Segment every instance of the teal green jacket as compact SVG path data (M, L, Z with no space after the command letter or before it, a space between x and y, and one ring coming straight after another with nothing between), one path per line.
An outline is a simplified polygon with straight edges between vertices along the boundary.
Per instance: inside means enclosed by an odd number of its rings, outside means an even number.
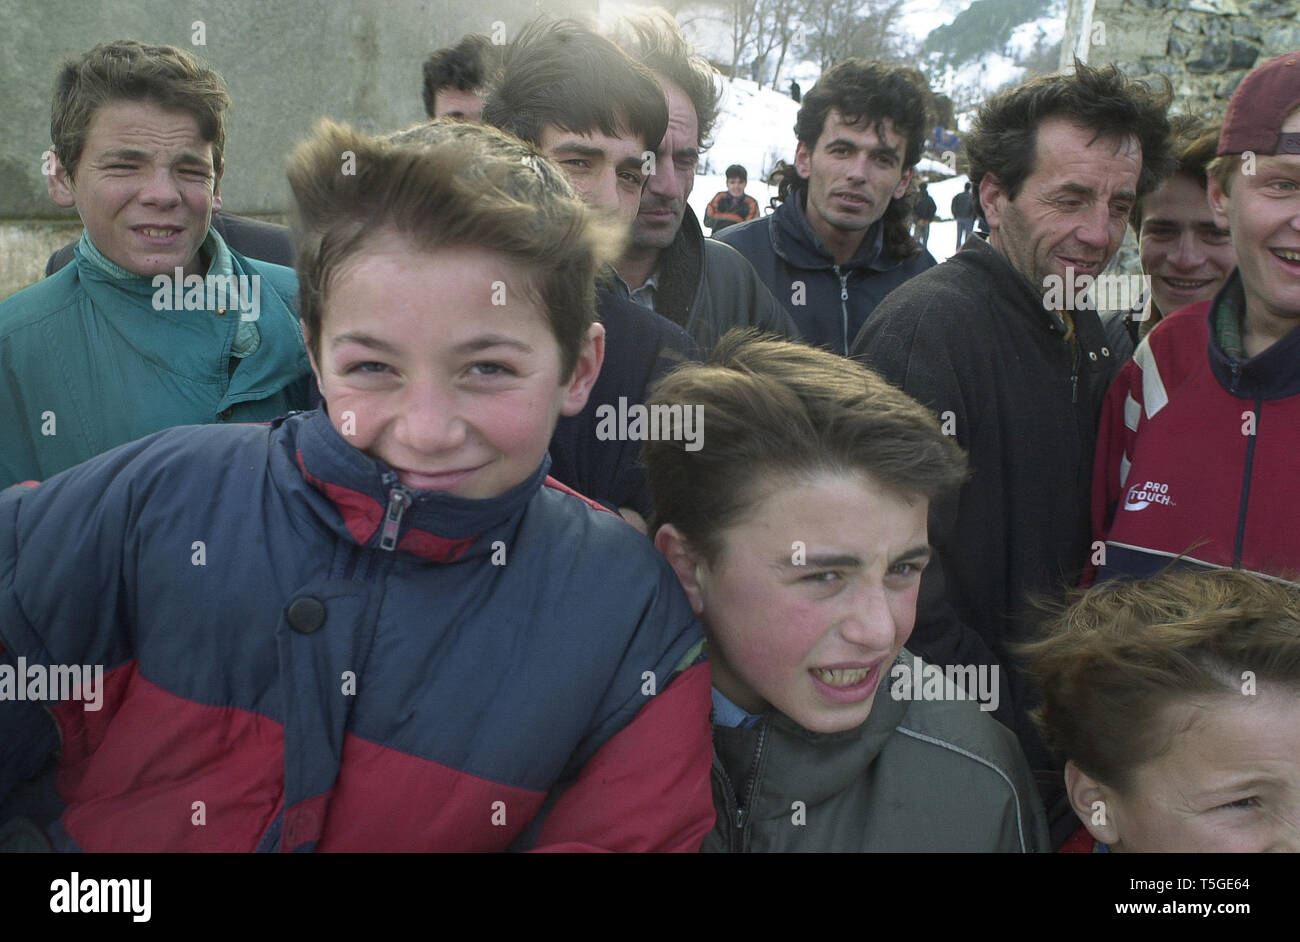
M297 280L291 269L250 259L229 250L219 235L211 230L203 248L212 260L209 272L226 272L246 280L225 282L230 289L242 284L243 292L183 284L179 298L174 288L93 259L98 254L85 238L77 247L75 263L0 303L0 488L25 480L42 480L105 451L162 429L179 425L267 421L292 410L309 408L312 384L308 360L296 312Z

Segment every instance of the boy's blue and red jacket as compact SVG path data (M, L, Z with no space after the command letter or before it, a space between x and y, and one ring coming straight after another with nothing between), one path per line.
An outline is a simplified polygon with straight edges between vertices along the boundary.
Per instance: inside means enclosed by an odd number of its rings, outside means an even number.
M347 444L319 409L260 426L177 428L120 447L32 488L11 488L0 497L0 659L10 665L104 665L100 710L71 698L57 704L0 701L0 804L14 784L37 773L62 741L56 781L65 810L49 831L56 848L96 851L492 850L525 848L695 851L712 827L709 673L699 654L703 633L669 566L636 530L546 477L546 461L530 479L498 498L479 500L401 489L389 468Z

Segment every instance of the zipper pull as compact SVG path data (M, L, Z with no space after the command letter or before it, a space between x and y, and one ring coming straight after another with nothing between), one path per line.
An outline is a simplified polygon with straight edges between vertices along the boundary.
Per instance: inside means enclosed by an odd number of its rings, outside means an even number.
M388 506L384 521L379 548L388 551L393 551L396 547L400 523L405 510L412 504L412 499L405 489L400 487L395 487L391 492Z

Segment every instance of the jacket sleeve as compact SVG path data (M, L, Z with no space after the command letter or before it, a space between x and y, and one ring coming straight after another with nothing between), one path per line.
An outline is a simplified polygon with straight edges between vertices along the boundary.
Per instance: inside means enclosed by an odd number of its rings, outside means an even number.
M1005 758L1001 765L1014 793L1002 818L1002 832L997 851L1013 853L1046 853L1052 850L1047 816L1027 760L1013 732L999 723L996 731L1002 741Z
M59 474L39 486L11 487L0 494L0 662L14 665L21 656L30 665L99 665L105 673L130 658L131 644L125 613L131 604L123 587L127 554L122 550L132 511L128 467L142 448L137 441ZM0 801L4 793L39 770L59 741L49 710L55 702L35 704L0 698ZM88 729L101 727L115 709L100 689L98 708L63 712L62 735L76 741L76 749L94 749L84 735ZM74 747L64 742L65 753Z
M704 657L703 632L666 561L645 556L643 564L655 580L606 697L601 716L594 718L587 740L575 752L571 766L552 788L539 814L515 846L548 851L599 850L619 852L697 851L715 822L710 779L712 760L710 672Z
M753 197L746 195L745 198L747 209L744 222L759 217L759 209L757 201Z
M748 259L730 244L716 239L710 239L705 242L706 264L706 276L715 314L714 323L725 323L724 313L743 315L743 320L737 318L735 323L745 326L751 326L784 338L800 340L800 334L791 315L762 280ZM720 339L721 326L715 326L703 346L710 347ZM730 307L730 311L724 311L724 306Z
M41 703L26 700L20 701L11 695L0 699L0 808L13 788L38 773L59 745L59 737L52 717ZM14 520L19 492L27 488L15 487L0 493L0 670L18 679L18 661L6 640L6 635L30 631L30 623L17 605L13 583L16 555ZM0 822L6 815L0 814Z
M1104 399L1098 431L1092 482L1091 505L1091 527L1094 541L1106 542L1116 509L1123 493L1142 415L1141 370L1136 359L1130 359L1123 367ZM1095 555L1091 553L1080 583L1090 586L1096 578L1097 567L1092 563Z
M711 199L706 208L703 220L703 224L711 228L718 226L720 220L716 216L718 202L725 194L725 192L719 192Z
M539 833L536 851L603 850L625 852L696 852L715 823L710 777L712 751L709 712L711 707L710 676L707 663L699 663L687 669L647 703L628 726L611 738L584 766L576 782L553 804Z

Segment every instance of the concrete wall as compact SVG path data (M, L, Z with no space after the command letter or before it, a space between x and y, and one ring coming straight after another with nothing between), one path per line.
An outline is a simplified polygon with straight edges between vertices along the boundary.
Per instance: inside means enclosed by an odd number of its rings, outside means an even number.
M271 215L283 212L287 195L283 166L286 153L319 116L327 115L372 130L394 129L422 119L421 64L428 54L470 32L492 33L495 23L502 22L507 40L541 9L561 14L594 13L597 0L370 0L192 0L186 4L168 0L43 0L0 0L0 191L0 299L41 276L47 244L59 245L79 232L74 211L60 211L49 201L41 171L41 156L49 145L49 107L54 78L61 63L104 41L123 38L182 46L196 53L224 75L234 102L227 126L226 170L221 188L225 209L242 214ZM195 21L202 21L206 45L194 45Z

